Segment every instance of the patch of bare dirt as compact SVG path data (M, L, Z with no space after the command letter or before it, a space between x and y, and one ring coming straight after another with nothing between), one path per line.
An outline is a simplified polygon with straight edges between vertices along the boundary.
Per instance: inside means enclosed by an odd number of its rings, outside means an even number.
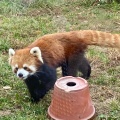
M95 85L91 84L90 87L90 91L93 103L95 106L97 113L107 114L110 110L110 105L112 102L113 101L117 101L117 97L116 96L120 97L119 91L115 91L114 89L111 89L111 87L103 86L105 85L99 86L101 85Z
M51 8L52 9L48 8L42 8L35 10L37 9L31 9L33 10L29 11L28 12L25 16L27 15L28 16L35 16L33 17L38 16L42 16L46 14L49 15L53 14L51 15L60 15L62 11L61 10L61 9L57 7L53 9Z
M6 110L4 111L0 111L0 116L4 116L9 115L11 114L11 110Z

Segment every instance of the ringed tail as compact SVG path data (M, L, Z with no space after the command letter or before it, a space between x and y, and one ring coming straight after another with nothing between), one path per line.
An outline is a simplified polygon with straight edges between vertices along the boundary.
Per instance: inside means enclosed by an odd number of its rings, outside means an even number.
M120 50L120 35L118 34L113 34L105 32L90 30L82 30L78 32L78 36L80 40L83 40L81 41L88 45L92 45L103 46L108 47L119 48Z

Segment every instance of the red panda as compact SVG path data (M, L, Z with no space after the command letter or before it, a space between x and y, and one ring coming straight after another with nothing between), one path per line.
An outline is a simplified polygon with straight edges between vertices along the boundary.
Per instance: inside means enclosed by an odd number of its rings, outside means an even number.
M56 72L55 68L59 67L60 65L62 68L63 76L70 75L75 76L77 71L79 70L83 73L83 77L89 77L91 72L91 68L87 60L84 56L84 52L87 48L88 45L94 45L111 47L120 48L120 35L118 34L113 34L104 32L89 30L81 30L79 31L74 31L62 33L58 33L46 35L40 38L34 42L30 45L22 49L16 51L10 48L9 51L9 64L11 65L13 72L17 74L18 77L24 79L30 93L33 102L37 102L53 87L56 80Z
M99 31L87 30L81 30L79 31L75 31L60 33L51 34L45 35L41 37L25 48L14 51L14 50L10 48L9 51L9 63L11 66L13 70L17 75L20 78L26 79L28 76L34 74L40 66L44 63L55 68L64 65L63 63L67 64L67 69L68 75L71 75L74 69L73 67L77 64L78 68L75 68L75 70L79 68L80 64L78 63L77 58L78 56L78 60L82 59L83 64L85 59L85 64L87 67L87 71L89 68L89 64L84 56L84 52L87 48L88 45L95 45L100 46L111 47L120 48L120 35L118 34L113 34ZM82 67L83 69L84 67L84 63Z

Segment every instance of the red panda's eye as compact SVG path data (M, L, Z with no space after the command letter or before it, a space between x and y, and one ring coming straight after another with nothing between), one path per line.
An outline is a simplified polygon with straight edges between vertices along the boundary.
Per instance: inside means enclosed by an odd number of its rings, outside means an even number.
M18 69L17 66L14 70L14 73L17 73Z
M15 69L17 72L18 68L18 67L16 67Z
M26 67L22 67L26 70L29 68Z

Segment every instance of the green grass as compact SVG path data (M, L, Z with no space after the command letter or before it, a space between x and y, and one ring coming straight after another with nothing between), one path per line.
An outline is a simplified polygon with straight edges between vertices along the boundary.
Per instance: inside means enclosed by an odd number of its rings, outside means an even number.
M21 1L23 0L1 0L0 3L0 13L2 14L6 14L7 16L8 12L10 14L15 14L22 13L25 9L27 7L24 3L24 2Z
M87 0L82 1L78 0L73 1L69 0L65 1L66 0L37 0L33 2L29 3L25 0L1 0L0 3L0 72L0 120L47 120L47 109L50 104L51 100L51 91L37 104L32 104L30 101L29 94L25 84L15 76L12 72L10 67L8 63L8 49L12 47L16 49L22 48L44 34L57 32L84 29L91 29L95 30L108 31L114 33L119 33L120 29L119 24L120 16L119 5L114 3L110 4L103 4L96 6L91 6L91 1L88 2ZM92 73L89 82L92 100L96 108L97 116L96 120L118 120L120 117L120 73L120 69L119 52L116 50L108 48L94 47L90 47L86 52L86 56L89 60L91 64L92 68ZM5 86L9 86L12 88L7 90L3 88Z

